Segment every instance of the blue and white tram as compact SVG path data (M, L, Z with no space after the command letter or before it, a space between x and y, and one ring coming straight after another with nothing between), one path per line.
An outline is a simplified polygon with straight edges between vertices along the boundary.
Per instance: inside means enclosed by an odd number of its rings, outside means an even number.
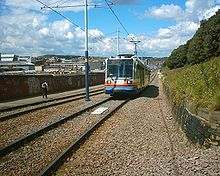
M108 94L113 95L121 93L124 94L134 95L138 93L144 88L148 85L150 78L150 71L146 65L137 57L129 54L121 54L114 58L109 57L111 58L106 59L105 83L105 93Z

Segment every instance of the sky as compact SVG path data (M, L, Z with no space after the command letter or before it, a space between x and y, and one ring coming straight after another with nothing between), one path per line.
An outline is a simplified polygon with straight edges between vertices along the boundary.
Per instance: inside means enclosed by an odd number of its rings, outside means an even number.
M172 50L185 43L191 39L200 26L200 20L209 19L220 7L220 0L88 0L88 21L89 39L88 48L89 56L115 56L117 53L117 28L119 31L119 53L134 53L134 44L129 41L140 41L137 45L137 51L139 56L160 57L165 57L169 56ZM48 54L84 55L85 51L84 12L84 0L0 0L0 53L11 53L19 55L27 55L36 56ZM47 4L46 8L43 4Z

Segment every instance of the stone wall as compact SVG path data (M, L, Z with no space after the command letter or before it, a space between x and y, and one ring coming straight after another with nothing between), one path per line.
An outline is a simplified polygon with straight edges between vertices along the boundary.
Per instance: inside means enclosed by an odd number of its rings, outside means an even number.
M85 76L83 75L30 75L4 75L0 76L0 101L5 101L15 99L28 97L40 95L42 94L41 85L45 79L48 83L49 87L48 94L52 93L65 91L77 89L86 87L85 86ZM89 85L91 86L95 85L104 84L104 73L100 73L96 74L90 74L89 77Z
M195 144L203 145L204 146L208 147L212 145L216 145L219 146L220 144L220 111L210 112L208 110L203 108L199 108L197 112L195 113L190 112L190 106L187 102L183 102L181 105L177 106L176 105L172 103L172 94L168 87L164 87L164 91L168 98L173 108L173 112L175 116L175 119L178 124L181 128L181 129L185 134L187 138Z

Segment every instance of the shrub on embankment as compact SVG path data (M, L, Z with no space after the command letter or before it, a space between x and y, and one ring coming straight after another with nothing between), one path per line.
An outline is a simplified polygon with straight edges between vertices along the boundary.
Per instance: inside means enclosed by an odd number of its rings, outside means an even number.
M211 111L220 111L220 57L204 63L171 70L166 72L164 82L165 86L168 86L172 92L173 100L176 105L180 105L184 100L188 101L192 105L192 109L196 111L198 107L202 107L207 108Z

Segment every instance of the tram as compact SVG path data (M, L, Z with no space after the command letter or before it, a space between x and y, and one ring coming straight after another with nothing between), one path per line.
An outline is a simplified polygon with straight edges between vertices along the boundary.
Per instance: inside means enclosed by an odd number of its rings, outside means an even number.
M111 57L107 59L106 59L105 80L105 93L110 95L113 96L117 94L119 94L136 95L148 85L150 78L150 69L136 56L129 54L120 54L115 57Z

